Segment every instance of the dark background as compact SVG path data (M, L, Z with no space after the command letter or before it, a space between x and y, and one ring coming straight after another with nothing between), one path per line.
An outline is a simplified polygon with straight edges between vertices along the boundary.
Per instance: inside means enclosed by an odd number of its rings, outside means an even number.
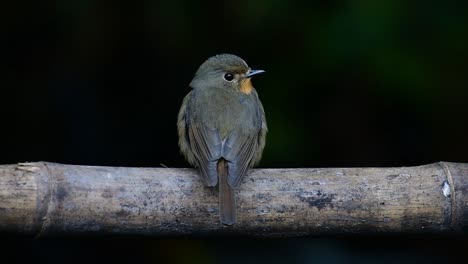
M141 1L68 0L64 1L10 1L0 4L0 150L0 164L42 160L62 163L117 166L182 167L188 166L178 152L175 124L182 98L189 91L188 84L197 68L206 58L219 53L234 53L245 59L251 67L265 69L267 73L255 79L254 84L264 105L270 131L261 167L329 167L408 166L441 161L468 162L468 1L406 1L402 0L308 1L200 1L174 0L165 2ZM8 252L14 259L62 263L63 259L81 262L112 260L183 263L189 262L210 263L224 261L254 263L264 259L273 262L357 262L410 263L414 261L437 262L467 255L468 238L459 236L401 236L318 237L274 240L251 240L243 238L193 239L167 239L122 237L100 238L61 238L47 239L3 238L1 251ZM236 250L226 250L225 244Z

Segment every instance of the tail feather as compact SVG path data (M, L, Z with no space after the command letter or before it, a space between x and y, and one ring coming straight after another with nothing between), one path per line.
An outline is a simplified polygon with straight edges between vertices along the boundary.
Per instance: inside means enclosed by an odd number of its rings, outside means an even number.
M235 194L233 189L229 186L228 181L228 172L227 161L221 158L218 162L218 168L217 166L219 181L219 206L220 220L222 224L227 225L233 225L236 221L236 207Z

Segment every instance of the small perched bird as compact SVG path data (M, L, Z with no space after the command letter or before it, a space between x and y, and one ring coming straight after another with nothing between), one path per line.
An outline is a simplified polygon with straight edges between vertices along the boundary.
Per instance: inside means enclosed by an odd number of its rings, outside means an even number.
M260 161L265 144L267 128L264 110L257 93L251 82L251 77L264 72L263 70L256 70L250 69L245 61L237 56L229 54L220 54L207 59L199 68L189 86L193 89L185 96L179 113L177 122L180 151L191 165L198 167L204 183L208 186L215 186L219 183L219 211L221 224L230 225L236 223L236 206L234 189L239 186L242 178L246 173L248 169Z

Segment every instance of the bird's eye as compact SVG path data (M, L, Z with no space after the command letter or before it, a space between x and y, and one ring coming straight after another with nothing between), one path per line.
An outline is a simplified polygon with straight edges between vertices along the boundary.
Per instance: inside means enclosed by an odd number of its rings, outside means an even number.
M229 73L225 73L227 74L224 74L224 79L229 82L231 82L234 78L235 77L231 74Z

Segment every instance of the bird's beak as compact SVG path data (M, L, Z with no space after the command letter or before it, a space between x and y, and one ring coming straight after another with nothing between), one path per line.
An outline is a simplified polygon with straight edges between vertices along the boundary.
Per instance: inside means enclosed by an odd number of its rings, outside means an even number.
M249 70L245 76L245 78L249 78L255 75L260 74L266 72L263 70L251 70L253 69Z

